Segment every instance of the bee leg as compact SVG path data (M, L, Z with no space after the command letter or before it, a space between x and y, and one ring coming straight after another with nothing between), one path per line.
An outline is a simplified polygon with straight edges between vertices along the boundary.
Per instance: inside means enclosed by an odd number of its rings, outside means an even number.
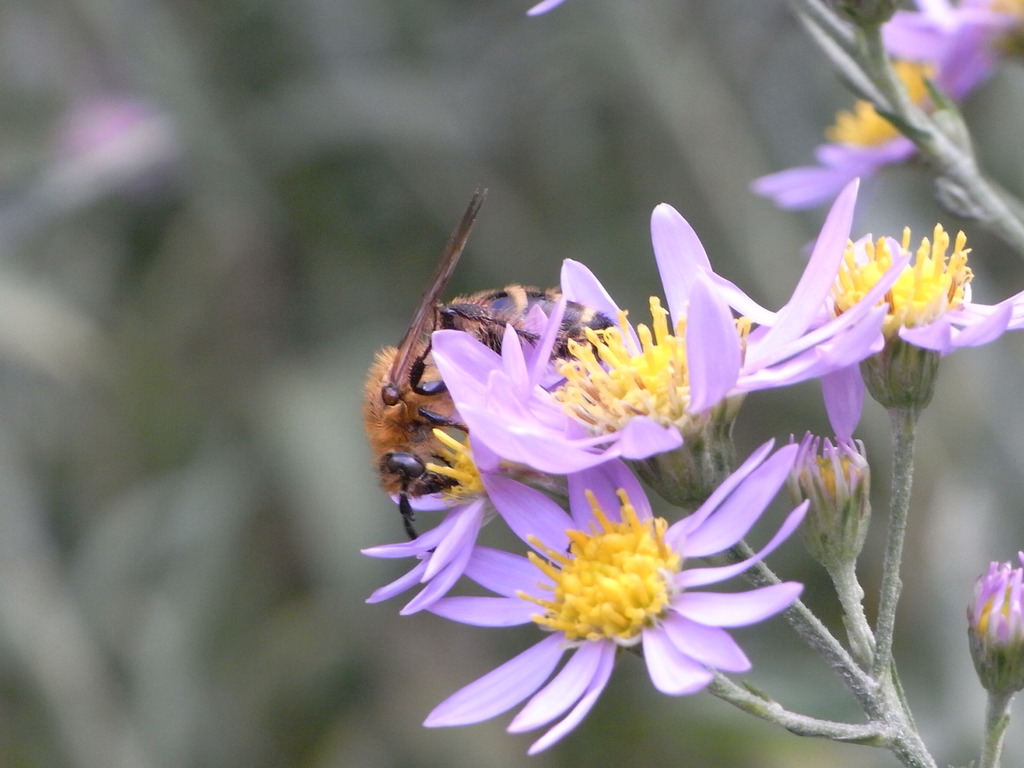
M419 416L431 424L437 427L449 427L461 430L462 431L469 432L466 426L447 417L433 412L428 409L421 407L418 411Z
M414 512L409 502L408 495L404 492L400 494L399 503L399 507L403 520L403 524L406 532L410 540L415 540L418 535L412 523L415 518Z
M422 378L426 369L426 359L429 355L431 350L431 343L428 341L422 353L412 362L409 372L409 383L412 390L416 393L421 395L430 396L438 395L446 391L446 384L440 379L422 383Z

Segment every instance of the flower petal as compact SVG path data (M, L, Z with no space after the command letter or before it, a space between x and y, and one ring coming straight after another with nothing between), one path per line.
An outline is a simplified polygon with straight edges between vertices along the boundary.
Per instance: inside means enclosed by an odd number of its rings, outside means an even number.
M475 546L465 570L465 575L486 589L506 597L514 597L519 590L537 580L538 572L536 568L527 558L504 551L482 546Z
M820 378L827 413L835 435L841 439L851 439L860 418L864 401L865 387L859 367L852 365L832 372Z
M429 559L427 571L424 575L424 581L431 579L440 570L458 557L465 550L471 550L483 524L487 504L485 499L479 498L465 504L453 507L448 517L453 523L450 529L433 550Z
M686 334L687 365L689 372L690 394L689 411L699 413L723 400L736 383L741 365L740 339L729 307L718 293L712 289L710 282L699 274L692 282L687 319Z
M599 669L606 650L601 647L609 643L601 642L586 642L575 651L562 669L541 690L537 692L511 722L507 730L511 733L519 733L543 726L560 716L576 703L588 689Z
M440 542L450 533L457 521L458 517L448 514L437 526L419 535L416 539L396 543L365 548L361 550L362 554L373 557L389 559L394 559L422 555L437 547Z
M614 667L615 653L615 646L610 643L600 643L599 647L600 653L600 662L587 690L569 714L529 748L528 754L533 755L548 748L574 729L590 710L604 689Z
M563 263L560 276L560 287L565 297L569 300L597 310L613 321L617 318L619 311L618 306L604 287L589 268L579 262L567 258Z
M427 563L423 561L418 563L415 567L398 579L390 583L375 590L366 600L367 603L372 604L384 601L404 592L414 587L421 582L421 578L427 567Z
M552 634L504 664L453 694L440 704L429 714L424 723L425 727L452 726L481 722L504 712L516 705L537 690L551 674L563 654L562 637L557 634Z
M477 626L502 627L526 624L531 622L531 616L537 612L537 605L519 598L458 596L439 599L427 606L428 610L436 615L465 624Z
M560 297L555 303L548 318L544 331L536 346L532 351L530 357L530 374L525 386L531 389L538 386L552 368L551 363L554 345L562 331L562 323L566 307L566 301L565 297Z
M698 528L711 513L762 464L774 445L774 440L770 440L757 449L744 461L742 465L726 478L722 483L694 513L673 524L666 533L666 543L674 549L681 550L685 539L689 532Z
M757 354L770 357L775 346L786 344L804 333L820 310L834 283L844 255L851 228L859 183L858 178L846 185L831 207L806 267L790 299L779 312L776 321L758 346ZM756 367L757 360L749 364Z
M653 248L669 311L674 324L687 316L691 290L697 276L711 271L711 265L705 250L696 233L687 221L670 205L663 203L654 208L651 218L651 233Z
M566 437L563 430L551 429L536 412L509 398L507 389L505 402L493 400L485 405L455 402L460 414L472 433L474 442L481 442L507 460L524 464L540 471L555 474L567 474L600 464L619 455L614 445L607 448L600 447L614 441L614 435L604 435L574 439Z
M687 656L704 665L727 672L744 672L752 668L749 659L732 637L723 629L694 622L674 612L670 611L662 623L663 630L674 646Z
M991 308L989 312L959 329L952 326L952 316L940 318L926 326L900 329L900 337L912 344L923 348L937 351L945 356L957 348L987 344L999 337L1009 328L1012 319L1013 307L1007 300Z
M461 578L472 551L473 546L469 545L461 549L454 551L450 560L431 578L424 574L423 580L429 580L426 586L408 603L401 610L399 615L410 615L429 606L445 595L452 586Z
M673 603L673 608L684 617L708 626L729 627L746 626L774 615L788 608L800 595L803 585L795 582L785 582L739 593L683 592Z
M860 174L861 168L818 166L804 166L788 169L761 177L753 181L749 187L755 195L770 198L780 209L797 210L813 207L832 199L843 187Z
M479 376L478 372L500 368L502 360L497 353L466 332L455 330L438 330L431 335L431 357L441 375L452 398L457 402L483 402L485 395L485 379Z
M624 459L637 460L644 459L656 454L674 450L682 445L683 439L676 427L663 425L646 416L638 416L629 420L621 431L617 433L618 439L613 450L609 449L605 455L621 455Z
M543 0L543 1L530 8L525 14L529 16L535 16L543 14L562 4L566 0Z
M780 449L756 468L738 488L726 499L697 527L689 530L686 539L686 557L702 557L724 551L741 539L759 518L785 482L798 454L798 445L788 445Z
M693 693L705 688L713 678L713 674L702 665L679 650L662 627L643 629L643 639L644 659L653 684L661 692L670 695L681 695Z
M484 483L492 503L509 526L523 541L529 543L530 538L535 536L546 545L558 551L564 550L569 542L566 531L574 527L572 518L554 502L544 494L515 481L505 478L490 476L484 478Z
M743 572L756 562L763 559L788 538L804 518L809 502L805 501L790 512L783 524L768 543L761 550L745 560L725 566L687 569L678 574L676 578L676 583L679 587L684 589L722 581Z
M517 330L510 324L506 324L502 339L502 351L501 358L503 371L515 390L524 392L530 385L531 379L527 366L526 357Z

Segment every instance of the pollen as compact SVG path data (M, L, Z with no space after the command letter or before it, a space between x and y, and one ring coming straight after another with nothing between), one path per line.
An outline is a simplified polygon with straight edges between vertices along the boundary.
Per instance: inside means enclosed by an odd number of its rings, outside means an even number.
M520 593L520 597L540 605L545 610L531 618L544 629L563 633L569 642L611 640L622 646L637 645L643 628L655 625L667 610L671 598L678 590L672 577L682 569L682 556L667 546L664 539L668 524L663 518L639 519L625 492L619 490L621 521L613 521L601 510L592 494L587 492L596 520L589 532L569 530L570 545L567 553L554 550L532 541L545 554L528 553L530 559L551 582L542 586L553 594L548 600Z
M672 333L668 314L657 297L650 297L651 326L637 324L635 337L629 332L625 312L620 312L617 326L597 331L586 329L588 343L569 342L569 350L573 358L559 366L566 382L553 393L567 413L585 424L594 435L619 431L630 419L643 415L667 426L674 425L685 431L691 417L686 410L691 400L685 338L686 320L679 321ZM741 322L738 331L743 337L750 324Z
M457 503L478 497L484 494L484 488L480 473L473 459L468 437L464 441L460 441L441 429L434 429L433 433L442 449L444 455L440 457L445 463L427 463L426 470L455 480L455 485L445 490L443 495L446 499Z
M927 325L946 311L962 307L967 289L973 275L966 263L970 249L966 248L966 235L959 231L953 243L953 253L947 256L951 240L941 225L936 223L932 239L924 238L917 249L913 262L906 267L885 297L889 307L883 326L886 337L893 337L900 328ZM833 297L837 314L849 309L869 291L892 265L893 259L887 240L879 239L876 243L866 242L862 255L856 254L853 244L849 243L833 291ZM909 228L903 232L902 251L908 251L911 235Z
M841 144L868 147L877 147L898 137L900 133L896 127L877 112L869 101L859 100L855 103L853 111L843 110L837 113L835 124L825 130L826 137L829 141ZM906 88L910 99L919 106L926 106L928 91L925 80L933 75L931 67L906 61L898 61L893 64L895 72Z

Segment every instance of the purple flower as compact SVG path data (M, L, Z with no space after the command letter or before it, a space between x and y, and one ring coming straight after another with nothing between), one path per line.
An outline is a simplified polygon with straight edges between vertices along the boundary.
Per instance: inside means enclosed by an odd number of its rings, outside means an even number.
M754 193L771 199L780 207L787 209L801 209L814 206L833 198L838 191L855 178L868 178L884 166L905 162L915 155L916 148L912 141L899 133L898 129L878 113L869 102L862 100L856 102L854 112L844 111L838 113L836 123L825 132L830 141L814 149L817 165L793 168L758 178L750 186ZM947 59L929 57L921 60L929 63L916 64L905 60L894 63L895 71L904 84L912 101L922 107L930 108L930 96L924 79L932 80L954 100L962 98L976 83L964 74L961 58L951 50Z
M1013 568L1011 563L992 562L987 572L978 579L975 588L974 600L967 610L970 647L976 669L983 686L992 693L1011 694L1024 688L1024 568ZM1018 552L1018 558L1024 567L1024 552Z
M563 474L595 466L611 458L642 459L677 448L690 435L702 434L708 424L732 420L744 395L752 391L797 383L851 365L882 348L880 328L884 308L875 306L897 274L887 275L869 296L837 317L828 314L826 303L847 243L856 196L855 182L844 189L826 220L807 267L790 300L779 312L768 311L714 271L695 232L671 205L658 205L652 216L652 241L669 309L663 309L659 299L651 299L652 326L631 326L597 278L582 264L566 260L561 274L565 297L619 319L619 327L588 335L591 345L573 345L575 359L559 368L567 380L555 389L541 385L560 320L553 315L538 347L524 346L513 332L507 332L500 356L465 334L444 331L433 334L434 359L471 434L501 456L541 471ZM744 315L734 319L732 308Z
M434 603L430 611L454 620L480 626L508 626L533 622L548 635L543 640L443 701L425 720L427 726L453 726L483 721L502 713L531 697L508 728L515 733L554 724L530 749L531 755L548 747L572 730L588 713L608 681L619 649L640 646L651 680L660 691L674 696L697 692L708 685L715 671L744 672L752 665L725 628L750 625L786 609L799 595L802 585L788 582L739 593L709 593L699 589L740 574L784 541L801 521L807 504L794 508L770 542L753 558L727 566L683 568L693 559L719 553L736 544L754 525L786 479L798 449L792 444L770 456L770 442L757 451L692 515L672 525L654 516L639 484L627 472L614 477L599 471L582 472L570 486L570 515L539 493L510 518L520 517L532 550L526 558L476 546L465 573L497 597L448 597ZM573 654L559 672L554 672L567 649ZM500 510L505 501L494 499Z
M1024 293L1019 293L993 306L972 302L970 282L973 276L967 265L966 235L960 231L953 242L940 224L935 226L932 239L924 238L914 254L914 264L909 264L911 231L904 230L902 244L886 237L873 242L870 236L850 244L833 293L834 312L841 314L847 307L857 305L875 286L874 282L880 275L891 274L896 264L904 264L884 303L886 313L882 326L887 345L891 346L897 339L914 347L944 356L961 347L977 346L991 342L1007 331L1024 327ZM861 371L854 365L829 374L823 381L829 415L837 435L842 438L850 437L860 417L865 386Z
M917 0L918 11L898 11L882 30L886 48L893 56L908 60L941 62L945 87L951 95L964 96L994 73L999 57L999 42L1021 28L1021 14L999 9L999 2L991 0L965 0L955 5L947 0Z
M458 331L437 331L432 336L432 355L461 416L475 440L510 461L526 465L543 472L566 474L595 466L616 458L641 458L677 447L682 442L677 430L640 418L617 433L589 435L583 424L572 418L550 390L550 357L559 332L565 304L564 299L556 305L536 346L525 343L511 326L506 330L500 355L469 335Z

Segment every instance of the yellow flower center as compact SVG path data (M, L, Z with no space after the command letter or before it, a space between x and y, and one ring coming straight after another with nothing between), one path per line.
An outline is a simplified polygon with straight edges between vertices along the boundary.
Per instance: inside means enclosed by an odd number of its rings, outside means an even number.
M534 540L533 544L544 551L544 558L531 551L528 556L552 583L543 587L553 592L550 599L537 598L521 592L519 596L540 605L545 611L531 618L543 628L563 633L570 642L611 639L619 645L630 646L639 643L642 629L654 625L665 613L671 597L677 591L672 577L682 569L682 555L669 549L663 538L669 524L662 518L639 519L625 492L620 489L621 522L611 522L598 505L592 493L587 494L598 522L590 531L568 530L570 542L568 553L551 549Z
M426 469L431 472L451 478L457 483L443 492L444 499L457 503L475 498L484 494L484 488L479 470L473 460L468 437L462 442L441 429L433 429L434 437L440 442L445 463L426 463Z
M957 234L952 255L946 256L951 240L941 225L937 224L933 232L933 240L923 239L916 252L914 261L904 269L884 299L890 305L882 329L887 338L894 336L900 328L927 325L948 310L963 306L965 288L974 276L966 263L970 249L965 248L967 238L962 231ZM833 291L833 297L837 314L847 310L862 298L892 265L893 256L885 239L880 239L875 243L867 242L860 259L849 242ZM907 227L903 232L902 251L908 250L911 234Z
M836 487L837 487L835 466L833 461L829 458L818 456L815 460L817 467L817 475L827 497L835 499L836 495ZM804 469L803 472L805 482L811 482L811 473L809 469ZM848 469L850 463L848 459L841 459L843 466L843 470Z
M869 101L859 100L855 103L853 111L843 110L836 114L836 124L826 129L825 136L830 141L836 143L869 147L878 146L898 137L900 133L890 122L879 114ZM924 106L928 95L925 79L932 76L932 68L925 65L904 61L898 61L893 64L895 72L906 88L910 99L916 104Z
M588 344L569 342L570 351L575 359L563 363L558 369L567 381L553 393L567 413L586 424L594 434L604 434L621 430L631 418L642 415L650 417L667 426L674 425L686 432L692 417L687 411L690 400L690 391L685 338L686 320L680 320L672 334L668 314L657 297L650 297L650 308L653 320L651 327L641 324L636 327L639 348L628 330L625 311L619 314L619 326L596 331L586 329ZM744 340L751 324L743 318L737 321L739 333Z

